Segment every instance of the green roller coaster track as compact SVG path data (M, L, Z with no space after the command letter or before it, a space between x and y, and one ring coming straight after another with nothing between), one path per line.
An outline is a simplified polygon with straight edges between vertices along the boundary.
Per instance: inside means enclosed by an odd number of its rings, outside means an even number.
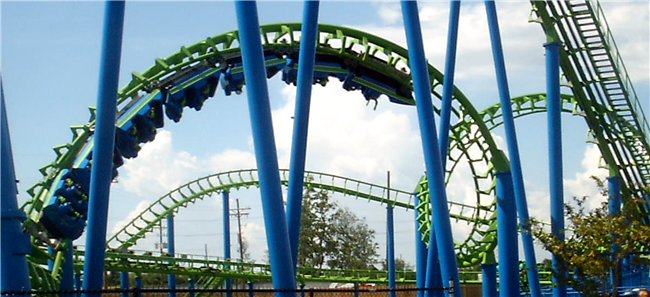
M563 96L563 110L584 117L609 169L622 176L625 196L642 196L650 181L649 127L599 5L587 1L557 2L532 1L533 11L550 40L562 42L561 65L565 77L573 92L573 96ZM477 264L496 246L494 203L494 169L502 155L490 132L502 122L498 104L479 113L458 88L454 88L452 108L452 126L447 182L452 178L454 170L460 166L469 166L475 186L476 206L450 203L452 218L469 222L473 227L467 239L457 244L460 265L465 267ZM388 96L391 102L413 105L407 50L391 42L370 34L352 29L329 25L319 25L316 72L323 74L314 81L325 86L328 77L349 77L356 84L347 91L367 88ZM227 69L234 74L241 74L238 33L234 31L205 39L163 59L156 59L154 66L141 73L133 72L131 82L118 93L117 128L125 127L161 92L178 93L187 90L200 81ZM43 209L53 198L66 170L82 166L92 150L92 139L95 121L93 108L88 124L72 127L73 137L71 143L55 147L56 160L41 169L43 179L27 191L33 198L21 207L29 215L25 227L33 236L36 245L57 243L58 238L51 238L40 222ZM161 198L147 210L154 217L139 216L139 225L132 221L132 231L125 228L108 241L122 247L130 247L163 216L211 193L257 185L252 169L219 174L194 181ZM425 189L420 193L423 202L416 206L411 204L412 192L394 191L396 197L385 197L385 188L342 177L313 173L321 178L330 178L331 182L317 184L324 189L339 191L348 195L409 208L418 207L424 214L420 217L423 235L428 236L430 228L429 206ZM287 65L288 61L297 57L299 47L300 23L265 25L260 28L269 78L283 68L297 69L297 65ZM516 118L545 110L545 95L538 94L512 98ZM440 99L442 91L442 73L429 64L433 96ZM232 89L238 94L245 82L241 79ZM200 90L205 94L213 95L215 90ZM41 273L33 264L33 275ZM38 257L34 257L32 263L40 263Z
M332 75L336 72L369 71L379 71L403 86L408 91L401 95L391 91L362 75L356 75L354 81L360 84L379 89L398 103L413 104L409 84L403 78L408 76L406 49L375 36L351 29L320 24L320 39L317 51L318 57L324 59L333 57L348 67L335 69L318 64L316 70ZM219 70L221 64L237 58L240 53L237 44L237 32L232 32L210 38L188 47L182 47L181 51L165 59L156 59L156 65L141 74L134 73L132 82L119 92L118 109L118 127L122 127L160 91L156 88L168 85L172 81L179 80L203 67ZM453 146L461 152L451 159L455 162L464 158L474 174L475 183L477 187L477 200L488 208L492 203L492 177L486 169L490 164L491 158L498 150L487 128L483 124L481 116L462 93L457 88L454 93L454 105L452 113L457 116L458 124L451 137L457 140ZM73 139L71 143L56 147L57 160L41 169L45 179L28 190L33 199L26 203L22 208L27 211L30 220L26 225L38 239L47 236L38 225L42 209L53 198L53 193L62 178L64 169L75 168L85 161L92 148L92 133L94 125L94 113L86 125L73 127ZM300 32L300 24L265 25L261 29L264 42L265 53L279 59L267 59L267 67L274 65L285 63L288 56L295 55L299 46L296 35ZM432 77L433 95L441 98L442 74L430 65ZM210 69L208 72L192 78L171 89L170 93L181 90L214 71ZM480 151L479 156L469 156L469 151ZM242 68L234 68L233 73L241 72ZM474 145L478 148L471 150Z

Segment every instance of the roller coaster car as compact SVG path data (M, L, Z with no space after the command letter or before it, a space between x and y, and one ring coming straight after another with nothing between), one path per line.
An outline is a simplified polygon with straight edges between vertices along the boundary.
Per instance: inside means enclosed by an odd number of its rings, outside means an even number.
M51 204L45 207L39 222L46 228L50 238L64 239L76 239L80 237L83 232L86 225L85 219L84 219L77 215L70 203L65 203L61 204Z

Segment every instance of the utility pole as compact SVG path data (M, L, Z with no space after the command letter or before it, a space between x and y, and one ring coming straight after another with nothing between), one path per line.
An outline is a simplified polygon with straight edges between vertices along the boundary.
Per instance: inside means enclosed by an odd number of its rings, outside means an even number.
M156 248L158 248L161 255L165 254L164 253L164 248L166 248L166 242L164 242L164 237L163 235L165 227L163 225L163 220L159 220L159 225L157 226L159 230L159 242L155 244Z
M236 209L230 210L230 216L232 217L236 217L238 222L238 236L239 248L240 258L243 262L244 258L243 241L242 235L241 224L241 217L246 216L250 213L249 212L250 208L240 208L239 201L239 199L236 199Z

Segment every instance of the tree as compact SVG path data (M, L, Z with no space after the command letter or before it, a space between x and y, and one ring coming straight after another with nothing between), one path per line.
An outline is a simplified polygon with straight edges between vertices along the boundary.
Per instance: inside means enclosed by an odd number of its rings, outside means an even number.
M317 190L308 185L303 196L301 228L298 263L301 267L316 268L322 268L326 265L331 268L350 269L365 269L377 258L377 245L374 241L374 231L364 222L348 209L339 207L337 203L331 201L329 192L322 190Z
M565 205L566 214L569 224L565 241L561 241L551 233L543 229L541 222L533 221L532 226L533 235L541 242L546 249L555 255L565 266L569 274L562 274L557 271L553 271L554 275L558 276L561 282L572 287L586 296L600 296L607 291L607 286L611 273L613 273L614 287L618 287L621 275L620 266L624 258L636 252L650 250L650 226L645 225L639 212L639 207L643 200L634 198L628 198L621 212L615 216L609 216L607 201L599 207L590 211L585 211L585 202L587 197L579 198L574 197L576 206ZM616 247L614 254L611 247ZM613 289L615 297L617 293Z
M301 228L299 246L299 266L303 267L318 268L322 268L325 263L326 257L328 253L333 247L333 243L332 216L334 215L337 204L329 200L329 193L323 190L317 191L312 187L308 185L303 196L302 207Z
M332 242L336 245L332 247L327 263L330 268L339 269L367 269L377 256L377 252L378 244L374 242L374 235L375 231L369 228L370 227L347 208L338 208L333 217L333 226Z

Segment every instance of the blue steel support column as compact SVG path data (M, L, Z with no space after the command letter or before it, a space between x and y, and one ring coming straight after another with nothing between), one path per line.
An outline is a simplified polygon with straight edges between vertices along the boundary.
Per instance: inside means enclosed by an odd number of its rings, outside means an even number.
M66 247L64 253L64 263L62 269L60 290L63 291L70 292L70 293L61 294L61 297L71 297L77 295L71 292L75 290L75 285L74 263L73 250L73 246L71 240L66 240L65 245Z
M386 208L387 214L387 258L388 278L390 294L388 295L391 297L396 297L396 283L395 260L394 232L394 216L393 212L394 206L389 204Z
M452 96L454 91L454 78L458 30L459 15L461 2L460 1L450 1L449 26L447 38L447 45L445 63L445 69L443 83L443 92L440 119L439 137L440 143L441 164L443 177L445 173L448 150ZM429 265L430 265L427 278L428 288L442 287L442 282L440 274L440 263L438 259L437 247L428 250ZM435 229L431 228L429 247L436 247ZM434 292L429 292L427 296L443 296L443 291L436 291Z
M138 274L135 279L135 289L136 293L133 295L136 297L141 297L142 295L141 291L143 287L142 284L142 278L141 274Z
M102 289L103 284L105 248L109 197L113 168L112 159L113 159L117 90L121 51L124 13L125 5L124 1L106 1L102 46L102 55L100 66L98 97L96 116L96 126L94 138L93 158L89 196L88 226L86 236L86 245L83 286L86 291L97 291ZM97 293L85 293L84 296L101 296Z
M492 263L487 264L481 264L482 272L482 297L497 297L497 277L496 264ZM518 295L510 295L513 296L520 296ZM503 296L505 295L500 295Z
M607 178L608 182L608 194L609 198L608 205L608 212L610 216L616 216L620 214L622 200L621 193L621 178L618 174L618 171L611 167L610 172L610 177ZM615 279L614 271L611 271L610 276L610 283L613 287L616 282ZM614 256L614 254L618 252L618 246L613 245L611 246L612 252L612 259ZM620 269L620 267L616 267L613 269ZM613 291L617 288L612 288Z
M401 4L409 52L409 64L412 75L419 123L432 207L432 217L436 220L432 222L435 234L439 256L443 282L453 281L455 297L462 297L463 295L460 285L458 271L447 202L440 151L433 116L433 108L431 98L431 89L427 64L424 51L417 5L415 1L402 0ZM428 270L432 268L428 264Z
M224 258L227 262L231 260L231 252L230 229L230 217L229 196L229 192L225 190L222 194L222 198L223 212L222 211L223 220ZM233 294L232 289L232 279L228 277L225 280L226 297L232 297ZM230 265L226 265L225 269L230 270Z
M1 178L1 204L0 202L1 211L0 215L2 227L0 230L1 234L0 240L5 243L0 251L0 291L7 292L30 291L31 287L26 259L26 255L31 252L31 246L28 235L22 232L22 224L27 216L18 208L17 197L17 189L14 164L8 125L5 100L0 76L1 124ZM14 296L30 296L30 294L22 294ZM10 242L13 244L5 244Z
M547 122L548 128L550 188L551 212L551 225L552 233L559 239L564 241L564 208L563 185L562 135L561 122L561 110L559 60L559 51L561 46L559 42L550 42L544 44L546 56L546 74L547 102ZM562 285L559 277L553 273L553 297L566 297L566 286ZM564 274L564 266L554 254L552 257L552 266L554 271L560 271Z
M78 272L76 273L75 274L75 289L79 292L77 292L76 296L81 296L80 290L81 292L82 288L82 275Z
M427 253L426 264L425 287L429 290L425 291L425 297L440 297L444 296L444 292L440 289L443 288L440 261L438 252L438 248L435 230L432 225L429 236L429 243Z
M617 216L620 212L622 200L621 197L621 178L617 172L611 172L609 177L607 178L608 182L608 192L609 200L608 204L609 216Z
M517 234L517 217L513 189L512 177L507 159L503 151L499 151L499 155L493 156L492 162L495 168L496 174L497 221L497 232L498 252L499 260L498 267L500 279L499 286L500 297L519 296L520 293L518 264L519 265Z
M248 282L248 296L250 297L254 297L254 284L252 282Z
M263 212L274 288L278 290L288 290L292 291L296 289L295 277L283 204L275 141L273 132L270 105L266 80L266 74L262 49L256 3L251 1L236 1L236 9L244 71L248 96L249 111L260 184ZM291 296L291 293L279 293L283 296Z
M174 216L171 212L167 217L167 251L168 257L173 258L175 257L175 247ZM176 277L172 272L168 276L168 287L170 291L169 294L170 297L176 297ZM170 265L174 264L174 260L170 260Z
M442 104L440 116L440 128L439 132L440 144L440 150L443 170L446 170L446 165L448 150L450 124L451 106L452 96L454 89L454 78L456 55L456 50L458 31L458 25L461 1L450 1L450 7L449 26L447 40L447 45L445 63L445 70L443 84Z
M129 297L129 293L128 290L130 290L129 277L129 273L127 272L120 272L120 284L122 292L121 295L123 297Z
M195 290L195 282L193 278L190 278L189 281L189 293L190 297L194 297L195 295L194 288Z
M427 255L427 249L425 244L422 240L422 235L420 231L420 223L419 218L421 214L417 206L420 204L419 197L417 193L413 193L415 209L414 208L415 220L415 236L416 270L416 288L418 289L417 294L418 297L424 297L425 279L426 275Z
M516 205L519 216L520 224L524 228L521 233L531 293L532 297L541 297L541 292L532 235L528 226L529 218L520 159L516 134L507 79L504 59L495 5L494 1L486 0L485 5L487 14L490 36L495 67L499 94L508 149L509 153Z
M301 220L302 200L307 143L309 116L312 86L314 73L315 55L317 41L319 1L311 1L307 0L304 4L300 51L299 56L297 86L297 92L295 104L294 120L287 200L287 222L294 273L297 268Z

